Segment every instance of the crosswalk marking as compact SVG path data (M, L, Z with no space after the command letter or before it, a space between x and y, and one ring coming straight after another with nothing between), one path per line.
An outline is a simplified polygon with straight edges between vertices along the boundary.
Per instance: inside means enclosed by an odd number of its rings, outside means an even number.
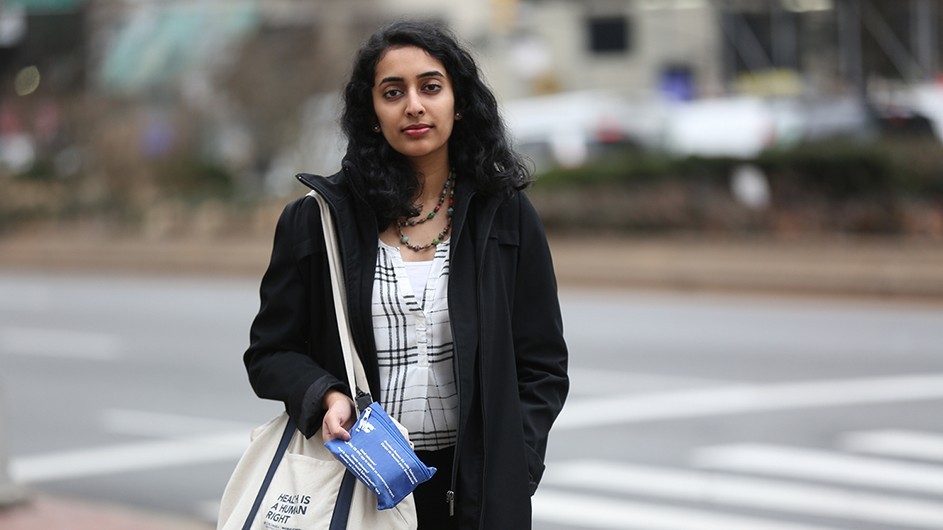
M554 462L547 470L541 482L545 486L567 487L723 505L770 510L804 515L833 517L862 522L881 523L887 525L937 529L943 528L943 504L812 485L802 485L791 482L738 477L716 473L671 469L623 463L592 460Z
M775 521L754 517L724 514L713 511L660 505L647 503L604 499L546 488L541 490L532 498L533 519L571 528L610 530L837 530L836 528Z
M175 437L208 433L231 432L242 432L249 433L256 425L250 423L195 416L148 411L120 409L105 409L100 414L100 421L105 431L110 433L136 436Z
M943 467L856 456L819 450L760 444L733 444L697 449L692 453L692 462L700 467L730 471L761 473L790 477L930 494L943 495Z
M248 445L249 437L247 432L238 432L159 441L141 442L59 452L55 453L16 457L10 463L10 471L14 480L25 483L35 483L147 470L160 469L171 466L190 465L212 462L231 461L238 459Z
M846 449L858 452L889 456L937 461L943 461L943 434L898 430L881 430L853 433L849 433L843 437L841 444Z
M112 334L58 329L4 326L0 328L0 354L11 354L97 361L115 361L121 356L122 344L118 337Z
M613 389L635 393L658 391L663 392L668 390L701 388L733 384L728 380L723 380L688 377L659 374L583 368L575 368L568 371L570 379L570 396L579 398L592 396L611 395Z
M562 411L554 426L555 430L578 429L592 426L620 424L781 410L943 399L943 374L922 374L888 377L794 382L773 384L743 384L703 389L628 395L586 399L569 403Z

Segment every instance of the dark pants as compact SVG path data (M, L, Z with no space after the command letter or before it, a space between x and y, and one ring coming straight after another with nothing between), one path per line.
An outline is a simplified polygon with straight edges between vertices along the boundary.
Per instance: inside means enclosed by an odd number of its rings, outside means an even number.
M441 530L458 529L457 517L449 517L449 506L447 500L447 493L450 488L450 483L454 453L454 447L435 451L417 451L417 456L428 466L438 469L431 479L419 485L414 492L414 497L417 510L419 530Z

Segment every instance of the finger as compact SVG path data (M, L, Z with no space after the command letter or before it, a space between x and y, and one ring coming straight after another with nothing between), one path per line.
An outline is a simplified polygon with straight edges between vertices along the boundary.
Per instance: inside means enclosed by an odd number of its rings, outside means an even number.
M350 436L348 431L342 428L338 427L335 431L329 431L322 429L322 439L325 443L331 440L338 439L345 441L350 441Z
M344 441L350 441L350 436L349 431L340 426L333 434L335 439L340 439Z
M329 441L333 438L332 431L328 423L327 418L322 422L322 426L321 433L323 442Z
M325 415L322 424L322 437L325 442L336 438L339 430L343 430L339 420L329 413Z
M350 438L349 431L354 422L349 419L345 421L330 414L327 414L322 423L322 439L325 442L335 439L340 439L347 442Z

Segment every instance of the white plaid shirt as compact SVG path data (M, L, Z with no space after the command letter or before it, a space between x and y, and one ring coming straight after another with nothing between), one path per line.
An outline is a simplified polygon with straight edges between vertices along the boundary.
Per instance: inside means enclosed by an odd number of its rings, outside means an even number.
M372 301L373 326L378 358L380 381L379 401L386 411L406 427L417 450L437 450L455 445L458 414L458 400L454 361L454 354L447 299L449 267L449 239L437 246L425 290L417 297L413 292L399 249L380 242L378 253Z

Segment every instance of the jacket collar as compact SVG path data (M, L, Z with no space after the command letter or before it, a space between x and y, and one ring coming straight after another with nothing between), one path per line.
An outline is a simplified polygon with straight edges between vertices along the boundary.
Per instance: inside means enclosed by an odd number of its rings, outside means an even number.
M300 173L295 176L300 182L322 195L335 210L341 205L346 203L353 196L362 201L364 200L350 179L349 172L356 169L345 159L341 170L334 174L329 176L323 176L306 173Z
M341 171L327 177L305 173L297 174L296 178L305 185L321 194L331 206L335 216L339 216L339 210L344 210L343 219L352 214L356 216L360 229L364 236L372 236L366 232L373 230L372 237L377 238L379 234L374 230L376 222L368 208L365 200L350 175L350 171L357 171L355 165L345 158ZM456 185L456 202L451 236L453 240L452 250L456 247L455 242L461 237L464 230L470 205L476 193L464 180L458 179ZM491 216L502 200L500 197L490 197L483 210L483 222L490 223ZM346 211L349 207L353 211ZM488 230L482 230L486 234Z

